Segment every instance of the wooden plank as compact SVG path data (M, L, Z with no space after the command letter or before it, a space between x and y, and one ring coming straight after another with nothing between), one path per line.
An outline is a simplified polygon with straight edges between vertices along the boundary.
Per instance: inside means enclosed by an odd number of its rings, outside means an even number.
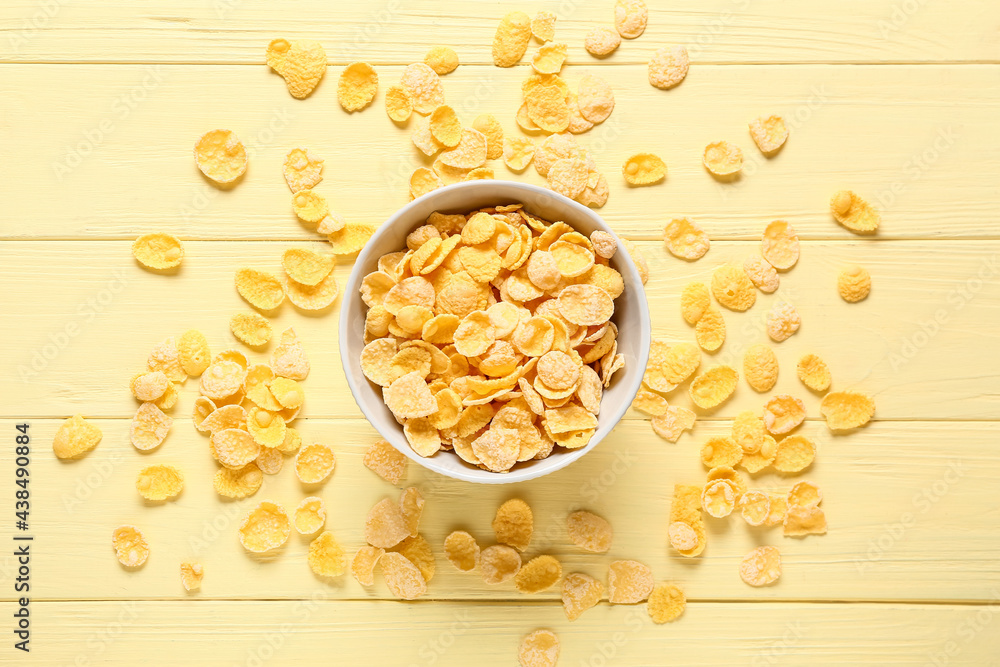
M554 630L560 638L560 666L696 664L710 666L793 664L851 665L990 664L1000 647L1000 636L994 631L996 606L950 606L692 603L674 625L654 626L642 607L611 607L602 603L569 624L555 604L490 605L478 603L418 604L312 601L200 602L192 601L167 602L40 603L33 607L32 665L64 665L83 659L106 665L135 665L169 654L171 662L210 667L225 664L313 664L318 656L335 653L337 664L420 665L516 664L519 639L539 626Z
M852 188L884 209L884 222L877 238L997 238L995 174L1000 170L1000 142L994 128L1000 105L1000 65L955 67L695 66L685 83L669 93L651 88L643 66L606 67L589 64L564 70L571 83L587 72L607 77L616 86L616 110L608 121L579 137L608 177L612 195L601 213L618 232L633 238L659 239L666 219L682 215L695 217L715 239L758 238L767 221L787 217L805 239L855 238L831 219L827 203L834 190ZM281 80L265 67L158 65L7 66L0 83L7 109L0 133L13 168L0 183L4 212L0 219L0 238L133 238L138 230L162 229L190 239L306 239L310 235L294 217L279 169L289 148L306 145L326 159L325 180L318 188L347 219L380 222L408 201L407 178L421 163L405 129L397 127L383 113L381 95L367 111L347 116L335 102L337 68L306 103L290 98ZM513 121L526 68L463 67L444 78L448 97L467 124L480 112L495 113L508 131L518 132ZM246 180L228 192L213 188L196 170L190 150L201 133L216 127L232 128L248 145L252 156ZM733 183L718 183L700 165L704 145L725 137L744 148L744 177ZM791 126L791 139L777 158L763 159L748 137L747 122L762 113L784 113ZM642 150L662 154L671 170L665 183L645 188L628 188L618 173L626 157ZM495 160L497 177L543 183L533 167L518 176ZM400 66L380 67L383 88L399 79Z
M769 341L763 331L767 310L781 298L796 305L805 321L799 333L775 347L783 367L774 393L791 393L804 399L811 417L818 418L819 397L805 390L794 375L794 364L803 353L816 352L832 367L835 388L857 387L877 397L877 419L1000 419L992 374L983 365L1000 332L1000 274L997 243L928 241L891 243L854 242L804 242L799 265L783 276L783 287L744 313L726 312L727 342L716 355L704 355L703 364L729 363L742 370L742 354L750 344ZM0 262L11 279L0 300L10 331L17 332L0 359L0 367L9 380L0 387L0 412L7 417L35 416L62 417L81 411L90 416L131 417L136 406L126 386L131 375L144 367L149 351L160 340L193 327L205 331L215 351L239 346L253 359L266 362L269 353L244 349L227 329L231 314L249 310L233 287L233 274L242 265L280 272L280 254L293 243L188 242L184 265L176 276L160 276L141 269L131 257L129 241L61 243L31 241L0 246ZM337 343L338 305L318 316L305 315L286 303L272 322L276 332L293 325L304 341L313 363L304 415L312 417L360 416L344 380ZM642 242L653 276L646 288L656 337L693 341L693 332L679 316L679 294L685 282L710 279L713 267L759 252L756 242L716 242L704 259L690 265L667 254L659 242ZM845 304L836 293L836 275L849 262L863 265L873 274L873 294L861 304ZM766 399L741 383L735 397L710 417L730 417L743 409L758 410ZM177 414L187 415L197 391L196 381L186 382ZM351 267L344 263L335 270L342 286ZM689 405L683 387L670 400Z
M425 4L404 0L340 3L305 0L290 6L258 0L178 0L167 5L150 0L103 0L79 6L63 1L9 0L0 13L0 28L5 34L0 46L0 60L19 62L200 62L262 63L265 45L275 37L316 39L325 44L331 62L343 64L359 59L381 64L420 61L430 45L447 44L455 48L466 63L492 64L490 49L499 18L513 9L553 11L558 17L556 38L571 45L573 61L589 60L582 43L587 32L596 26L613 24L613 3L588 3L577 0L540 0L528 6L510 6L487 0L442 0L429 10ZM995 31L1000 22L1000 13L993 3L965 3L961 10L943 3L847 0L833 7L814 3L784 3L779 0L711 0L695 3L649 3L649 25L640 39L625 42L610 62L643 63L660 44L687 43L697 62L962 62L1000 59Z
M879 422L849 437L832 437L823 425L810 421L801 431L818 443L817 461L805 474L789 477L763 473L749 480L749 487L780 491L805 478L822 488L830 533L803 539L783 538L779 529L753 529L736 516L723 520L706 518L710 543L700 559L682 559L668 547L666 533L674 484L704 481L698 450L706 439L730 432L730 422L703 422L673 446L659 439L644 421L626 421L590 454L562 471L527 484L475 487L430 473L411 462L404 485L416 486L427 499L420 530L436 551L437 571L425 599L558 600L558 589L526 598L511 585L485 586L478 575L459 572L443 559L442 543L451 530L466 529L485 547L494 542L490 524L497 506L510 497L523 497L534 509L535 533L525 559L549 552L561 560L565 572L582 571L604 580L610 561L630 557L648 563L658 579L678 579L693 600L836 600L987 601L1000 586L1000 518L995 481L1000 473L993 423ZM182 559L197 558L207 570L200 598L308 598L315 590L337 599L386 598L389 594L380 579L372 590L361 587L349 574L329 584L314 577L305 563L309 538L293 535L284 547L263 557L252 557L239 546L236 530L246 511L267 498L292 508L308 495L321 495L328 507L327 526L351 556L364 542L363 521L372 504L399 491L362 466L363 451L378 437L366 420L304 419L295 423L306 442L328 442L337 452L337 469L322 488L304 487L295 478L291 460L252 498L230 503L216 496L210 482L217 468L207 450L207 440L185 419L177 420L165 443L156 451L141 455L128 443L128 420L97 420L105 435L99 447L80 461L61 463L48 451L58 420L28 420L34 445L32 464L33 599L145 599L184 598L177 570ZM606 554L585 553L568 542L564 526L567 513L583 508L602 514L615 526L614 547ZM185 490L174 502L145 503L133 487L138 470L153 463L176 464L185 474ZM776 586L753 590L740 580L737 567L743 555L759 544L775 544L783 554L784 575ZM109 540L114 526L133 523L143 529L152 550L148 561L138 572L128 572L116 562ZM10 554L0 557L1 584L11 583L16 566ZM0 491L2 506L13 506L13 484ZM0 456L3 469L12 470L13 451L7 447ZM0 421L0 433L12 434L14 421ZM2 585L0 595L9 600L13 586Z

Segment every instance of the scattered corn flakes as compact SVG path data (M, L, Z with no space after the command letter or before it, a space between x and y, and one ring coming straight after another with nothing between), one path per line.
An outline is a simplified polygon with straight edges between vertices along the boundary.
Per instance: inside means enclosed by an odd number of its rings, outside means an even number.
M195 377L199 376L210 365L211 354L208 342L204 335L200 331L192 329L185 332L178 340L178 361L184 371L188 376Z
M283 39L275 39L267 47L267 64L276 72L284 78L290 94L297 99L304 99L314 90L325 73L327 62L326 52L320 43L312 40L297 40L290 42Z
M514 585L519 592L528 594L541 592L555 585L560 579L562 575L562 567L557 559L549 555L542 555L534 558L523 565L514 577Z
M589 54L599 57L603 57L609 55L617 49L621 43L621 37L616 30L606 27L598 27L590 30L585 37L584 46Z
M531 162L535 152L535 144L530 138L520 137L508 137L503 138L503 143L502 156L507 167L516 172L523 171Z
M850 303L855 303L864 300L869 295L871 288L871 277L868 271L859 266L853 265L842 270L839 275L837 281L838 291L841 297L846 301Z
M590 512L581 510L571 513L567 518L567 530L570 540L576 545L584 550L596 553L605 553L610 549L613 538L613 531L610 523L605 519Z
M261 553L281 546L286 542L291 531L291 524L287 514L281 506L271 501L263 501L247 513L239 528L240 542L246 550L256 553Z
M870 421L875 411L875 403L871 397L862 393L850 391L841 391L828 393L823 399L820 406L820 410L827 422L828 428L832 431L847 430L863 426Z
M768 156L773 155L783 146L788 137L789 133L783 118L777 115L758 117L749 123L750 133L755 143L761 152Z
M479 559L480 569L485 584L494 585L502 583L514 577L521 568L521 558L518 552L511 547L504 545L494 545L482 550Z
M682 589L674 584L662 583L655 586L650 594L647 603L647 611L654 623L661 624L675 620L683 614L686 604L686 598Z
M732 485L724 480L717 480L719 481L709 482L704 488L702 496L702 504L706 513L716 518L723 518L729 515L735 508L737 499Z
M310 543L308 554L308 562L311 570L317 575L324 577L338 577L344 574L347 565L345 552L334 537L331 531L324 531Z
M634 39L640 36L645 30L648 19L648 10L644 0L616 0L614 11L615 28L622 37L628 39Z
M711 284L712 292L718 302L723 306L732 310L741 312L747 310L754 305L756 298L756 291L753 284L741 266L734 264L725 264L716 268L713 274Z
M781 575L781 562L780 553L776 547L770 546L760 546L751 551L742 558L739 571L741 579L749 585L757 587L769 585L777 581Z
M133 243L132 250L133 256L143 265L154 270L163 270L175 268L180 265L184 255L184 249L180 239L172 235L164 233L152 233L141 236Z
M805 407L803 402L799 399L786 394L773 396L765 405L763 416L767 430L773 434L781 434L789 432L801 424L805 417Z
M756 288L765 293L769 294L775 292L778 288L780 284L779 276L776 270L766 260L759 256L751 256L744 260L743 267L744 271Z
M418 568L425 582L429 583L433 577L436 571L436 565L432 549L424 537L418 534L404 539L394 550L405 557Z
M283 173L286 183L293 194L303 190L312 189L322 181L322 175L324 160L319 158L305 148L294 148L289 151L283 164Z
M270 322L258 313L235 313L230 320L230 329L237 338L248 346L255 347L263 346L270 341L272 333Z
M339 102L344 109L349 112L359 111L369 105L373 100L376 94L378 86L378 75L370 64L362 62L356 62L348 65L342 72L338 82L338 89L337 94Z
M827 524L824 511L816 506L811 507L789 506L783 520L783 535L787 537L797 537L815 534L825 534L827 530Z
M735 390L739 375L737 371L730 366L722 365L716 365L708 369L693 380L689 389L690 396L695 404L699 407L706 410L717 407L731 396Z
M284 299L285 294L280 281L277 277L270 273L249 268L242 268L237 271L235 277L235 284L240 295L253 307L263 311L271 311L280 306Z
M530 27L532 35L540 42L548 42L554 39L555 29L555 25L557 18L553 12L545 10L539 10L531 22Z
M478 565L480 556L480 547L474 538L468 533L464 531L454 531L447 536L444 543L444 551L447 558L456 569L465 572L472 571Z
M647 599L654 587L654 580L650 568L644 564L634 560L617 560L610 563L608 575L608 599L611 604L632 604L641 602Z
M147 402L139 406L130 426L130 440L134 447L142 451L149 451L159 446L166 437L173 423L173 419L165 415L156 405Z
M768 224L762 235L761 253L764 259L776 269L782 271L788 270L798 261L800 249L798 236L794 229L786 220L775 220Z
M551 42L540 47L531 62L532 68L537 72L541 74L557 74L561 69L566 59L568 47L565 43L559 43Z
M428 65L424 63L414 63L407 66L401 75L400 82L412 100L414 110L421 114L429 114L436 108L445 102L443 86L438 74Z
M395 597L407 600L415 599L426 592L427 588L425 579L419 568L403 555L395 552L387 552L378 561L383 573L388 588Z
M251 462L242 468L236 469L223 468L217 471L213 479L213 487L219 495L229 498L240 499L253 495L258 491L263 481L262 473L255 463Z
M365 540L373 546L389 549L393 547L410 535L410 529L398 503L394 502L390 499L386 498L373 505L367 516L365 527Z
M295 465L296 477L305 484L315 484L323 482L333 472L335 465L335 455L331 448L322 444L312 444L301 448L296 456Z
M321 529L325 523L327 515L324 502L321 497L312 496L304 499L297 507L294 513L294 526L297 532L302 535L310 535L315 533Z
M219 129L208 132L201 137L196 144L194 151L196 163L199 169L205 176L219 184L226 184L233 183L245 173L247 166L247 151L233 131Z
M522 638L518 651L518 658L520 667L553 667L557 664L560 652L560 643L557 635L550 630L540 629L532 632Z
M388 87L385 94L385 107L387 115L395 122L401 123L408 120L413 110L413 103L411 98L405 87L399 84Z
M697 418L695 413L686 408L678 406L668 406L665 412L661 415L654 416L651 421L652 427L655 433L672 443L676 443L683 431L692 429Z
M563 580L561 596L564 612L570 621L576 620L583 612L599 603L604 593L604 586L601 582L586 574L577 572L566 575Z
M711 437L701 448L701 460L706 467L711 468L722 466L737 466L743 457L743 450L733 438L728 436Z
M527 49L531 36L531 19L525 12L516 11L507 14L501 21L498 27L494 38L492 52L494 64L498 67L511 67L520 61Z
M731 176L741 170L743 160L742 151L735 145L725 141L711 143L704 149L703 160L704 167L715 176Z
M829 389L831 382L831 374L828 366L820 357L814 354L808 354L801 357L797 365L797 376L809 389L819 392L824 392Z
M462 139L463 129L458 117L453 108L447 105L440 105L430 115L430 131L435 140L447 148L455 148Z
M664 179L667 171L666 165L661 158L651 153L638 153L627 159L622 168L623 175L627 183L634 186L641 186L654 184Z
M85 420L81 415L77 414L65 420L56 431L53 442L53 450L58 459L70 459L77 458L96 447L102 439L102 431L96 426Z
M783 473L795 473L800 472L812 464L815 457L815 445L811 440L802 435L790 435L777 442L777 448L773 464L775 469Z
M760 526L765 524L771 512L771 502L768 494L758 491L746 491L739 499L738 505L742 517L747 524L753 526Z
M364 465L385 480L393 484L397 484L405 477L407 457L397 450L385 440L378 440L369 447L365 454L363 461Z
M700 347L706 351L712 352L720 348L726 338L726 326L721 311L709 304L697 321L695 330L696 340Z
M445 46L434 46L425 54L424 62L439 75L445 75L455 70L459 64L459 58L455 51L449 47Z
M762 392L769 391L776 383L779 370L777 357L771 348L763 344L754 344L749 347L744 355L743 366L744 374L748 383L755 391Z

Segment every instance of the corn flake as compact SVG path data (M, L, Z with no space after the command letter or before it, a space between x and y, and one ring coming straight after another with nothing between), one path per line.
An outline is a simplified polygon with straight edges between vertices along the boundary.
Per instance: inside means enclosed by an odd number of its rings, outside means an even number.
M367 516L365 526L365 540L373 546L384 548L390 548L395 546L410 535L410 529L398 503L394 502L390 499L386 498L373 505Z
M577 619L583 612L599 603L604 593L604 585L599 581L584 573L575 572L567 575L563 578L561 597L564 611L568 620L572 621Z
M196 163L199 169L205 176L219 184L226 184L233 183L245 173L247 166L247 151L233 131L219 129L208 132L201 137L196 144L194 151ZM182 253L177 258L178 263Z
M523 565L514 577L514 585L519 592L528 594L541 592L555 585L560 579L562 575L561 565L557 559L549 555L542 555L534 558Z
M164 233L152 233L141 236L133 243L132 250L133 256L143 265L151 269L162 270L170 269L179 266L184 255L184 248L179 239L172 235Z
M237 469L221 468L215 475L213 479L213 487L220 496L236 499L244 498L255 494L259 489L263 481L262 473L255 463L252 462L241 468Z
M275 39L267 47L267 64L285 79L290 94L297 99L303 99L309 95L318 84L325 73L327 61L326 54L321 44L312 40L297 40L292 42L282 39Z
M682 316L687 323L692 325L696 325L711 305L710 295L708 287L704 283L696 282L690 282L685 285L681 294L681 310Z
M270 273L249 268L242 268L235 273L235 284L240 295L252 306L263 311L270 311L276 309L283 302L285 294L281 283L277 277Z
M712 142L705 148L703 156L703 163L706 169L715 176L725 177L734 175L741 170L743 160L742 151L735 145L725 141Z
M173 423L173 419L165 415L156 405L147 402L142 404L138 409L131 423L130 430L130 440L134 447L141 451L147 451L158 447L166 437ZM87 430L88 436L92 437L92 431ZM97 442L101 438L98 433Z
M622 37L628 39L634 39L640 36L645 30L648 19L648 10L644 0L616 0L614 11L615 28Z
M188 376L197 377L209 366L211 357L210 349L206 338L200 331L192 329L182 334L177 343L178 353L178 363Z
M405 477L407 457L397 450L385 440L378 440L369 447L365 454L363 461L364 465L385 480L393 484L397 484Z
M701 348L709 352L719 349L725 340L726 334L726 327L721 311L709 304L696 324L696 340Z
M774 434L781 434L789 432L801 424L805 417L805 407L802 401L787 394L783 394L772 397L764 406L764 421L768 431Z
M531 36L531 19L525 12L516 11L507 14L501 21L498 27L494 38L492 50L493 62L498 67L511 67L520 61L527 49Z
M507 167L513 171L518 172L523 171L531 162L535 152L535 143L528 138L520 137L505 137L503 140L502 156Z
M201 584L204 574L204 568L202 564L190 562L182 562L180 567L182 584L186 591L190 592L200 589Z
M732 437L726 436L712 437L703 445L700 453L702 462L708 468L723 466L733 467L740 463L744 453L739 444Z
M102 431L96 426L85 420L82 416L78 414L64 421L57 430L53 442L53 450L58 459L68 459L77 458L96 447L102 439Z
M738 372L730 366L722 365L717 365L708 369L692 381L689 392L694 403L699 407L706 410L712 409L720 405L730 397L735 390L738 379Z
M781 562L780 553L776 547L770 546L760 546L746 554L741 561L739 570L741 579L747 584L757 587L769 585L777 581L781 575Z
M654 416L651 421L652 428L656 434L672 443L676 443L683 431L692 429L697 418L695 413L686 408L678 406L668 406L664 414Z
M756 288L765 293L772 293L776 291L780 284L779 276L776 270L764 258L757 256L751 256L744 260L743 269L746 274Z
M115 550L117 558L122 565L132 568L141 566L147 559L149 555L149 547L142 533L137 527L130 525L124 525L114 529L112 537L112 545Z
M426 592L427 588L425 579L419 568L402 554L395 552L388 552L381 557L378 562L383 572L387 586L392 594L398 598L408 600L415 599Z
M302 148L294 148L289 151L283 164L283 173L286 183L293 194L305 190L310 190L321 182L324 161L306 149Z
M444 543L444 551L447 558L456 569L465 572L472 571L478 564L480 556L480 547L474 538L468 533L464 531L454 531L447 536Z
M628 158L621 169L627 183L634 186L641 186L653 184L662 180L666 176L667 168L662 159L651 153L638 153Z
M556 18L555 14L546 10L540 10L532 20L530 26L532 35L540 42L546 42L550 41L554 38Z
M446 148L455 148L462 139L462 126L453 108L447 105L440 105L430 115L430 130L433 137Z
M439 75L447 74L455 70L459 64L459 58L455 51L449 47L445 46L434 46L425 54L424 62Z
M352 561L351 568L352 574L358 582L365 586L374 586L374 568L384 554L386 550L379 548L366 545L359 549Z
M305 351L294 330L290 328L282 332L279 343L272 352L270 363L275 375L295 380L304 380L308 375L310 367Z
M324 531L310 543L307 559L311 570L317 575L323 577L338 577L344 574L347 566L346 557L344 550L335 539L331 531Z
M749 130L753 140L761 152L768 156L773 155L783 146L788 137L789 133L783 118L776 115L758 117L749 123Z
M505 545L494 545L482 550L479 560L480 568L484 584L493 585L502 583L514 577L521 568L521 557L515 549Z
M838 276L837 285L841 298L850 303L855 303L864 300L869 295L871 288L871 277L868 271L859 266L853 265L842 270Z
M606 27L598 27L590 30L585 37L584 42L584 46L588 53L595 56L601 57L609 55L617 49L621 43L621 37L616 30Z
M787 537L796 537L814 534L825 534L827 530L827 524L824 511L816 506L811 507L789 506L783 520L783 534Z
M611 604L635 604L647 599L654 587L654 580L650 568L642 563L632 560L617 560L610 563L608 575L608 599Z
M603 518L590 512L580 510L572 513L567 518L567 530L570 540L579 547L587 551L597 553L605 553L610 549L613 538L613 531L610 523Z
M401 85L391 85L386 91L384 103L387 115L395 122L401 123L408 120L413 110L413 103L407 90Z
M685 47L680 45L673 45L660 48L653 55L648 64L648 80L651 85L660 89L669 89L679 84L686 77L689 67L689 56Z
M287 514L281 506L271 501L263 501L247 513L239 528L240 542L246 550L255 553L262 553L281 546L287 541L291 531L291 524Z
M820 357L814 354L808 354L801 357L797 365L797 376L809 389L819 392L824 392L830 387L831 381L831 374L828 366Z
M261 347L271 340L272 332L270 322L258 313L235 313L230 320L230 328L233 334L241 341L250 347Z
M337 255L352 255L356 253L364 246L374 233L376 229L375 225L349 222L343 225L340 229L329 234L327 238L333 253Z
M880 224L881 218L879 213L873 206L853 192L845 190L834 194L830 202L830 209L836 221L849 230L859 234L869 234L875 232Z
M870 421L875 411L875 403L871 397L862 393L850 391L828 393L823 399L820 406L820 410L827 422L828 428L832 431L847 430L863 426Z
M766 323L766 329L768 334L771 339L777 342L782 342L797 332L801 324L801 318L794 306L786 302L775 304L767 314Z
M686 604L686 598L682 589L674 584L661 583L656 586L650 594L647 603L647 611L654 623L661 624L675 620L683 614Z
M785 220L775 220L768 224L762 236L761 253L764 259L776 269L782 271L790 269L797 261L799 257L799 240L794 228Z
M296 456L295 465L296 477L305 484L317 484L322 482L330 476L334 469L336 461L334 453L329 446L321 444L312 444L301 448Z
M136 482L136 487L142 497L148 500L159 501L177 496L182 491L184 484L184 478L180 470L173 466L160 464L148 466L140 470Z

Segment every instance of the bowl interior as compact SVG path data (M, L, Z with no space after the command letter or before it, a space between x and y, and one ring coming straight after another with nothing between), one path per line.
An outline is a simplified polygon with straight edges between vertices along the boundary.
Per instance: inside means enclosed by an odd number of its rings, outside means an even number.
M359 361L364 344L365 306L359 295L361 280L377 268L378 259L385 254L405 248L406 235L423 224L432 212L464 213L477 208L522 202L526 211L550 221L563 221L585 235L597 230L612 230L590 209L548 190L532 185L505 181L483 180L447 186L420 197L401 209L379 228L358 256L345 289L340 322L340 348L343 367L354 398L367 418L385 439L400 451L424 467L454 478L480 483L510 483L535 478L562 468L583 456L600 442L614 427L625 413L639 388L647 360L650 343L650 317L639 274L627 252L621 247L609 264L624 276L626 290L615 302L615 313L612 319L618 327L618 353L624 355L626 365L614 377L610 387L604 391L596 434L585 447L574 450L558 450L545 459L518 463L508 474L481 470L446 451L425 459L414 453L405 438L402 428L382 400L381 390L363 375Z

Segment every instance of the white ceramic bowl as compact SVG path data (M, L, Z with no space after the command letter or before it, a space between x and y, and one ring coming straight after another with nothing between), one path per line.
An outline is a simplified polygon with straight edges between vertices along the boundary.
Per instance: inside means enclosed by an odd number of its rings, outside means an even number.
M363 348L366 306L360 297L359 289L364 276L377 269L377 261L382 255L404 249L406 236L424 223L433 211L464 213L477 208L521 202L527 211L549 221L564 221L585 235L597 230L612 231L592 210L549 190L528 184L493 180L476 180L441 188L412 201L381 225L359 254L344 290L339 333L342 364L355 401L369 421L388 442L419 465L447 476L471 482L494 484L519 482L539 477L563 468L587 454L609 434L626 412L639 388L647 361L651 337L650 317L640 277L628 253L621 247L610 264L623 275L626 290L615 302L614 322L618 325L618 352L625 356L625 367L615 375L610 388L604 391L597 432L585 447L574 450L557 450L547 458L519 463L508 473L496 473L480 469L463 461L455 454L444 451L427 458L416 455L406 441L402 428L383 402L380 388L365 377L360 367L360 355Z

